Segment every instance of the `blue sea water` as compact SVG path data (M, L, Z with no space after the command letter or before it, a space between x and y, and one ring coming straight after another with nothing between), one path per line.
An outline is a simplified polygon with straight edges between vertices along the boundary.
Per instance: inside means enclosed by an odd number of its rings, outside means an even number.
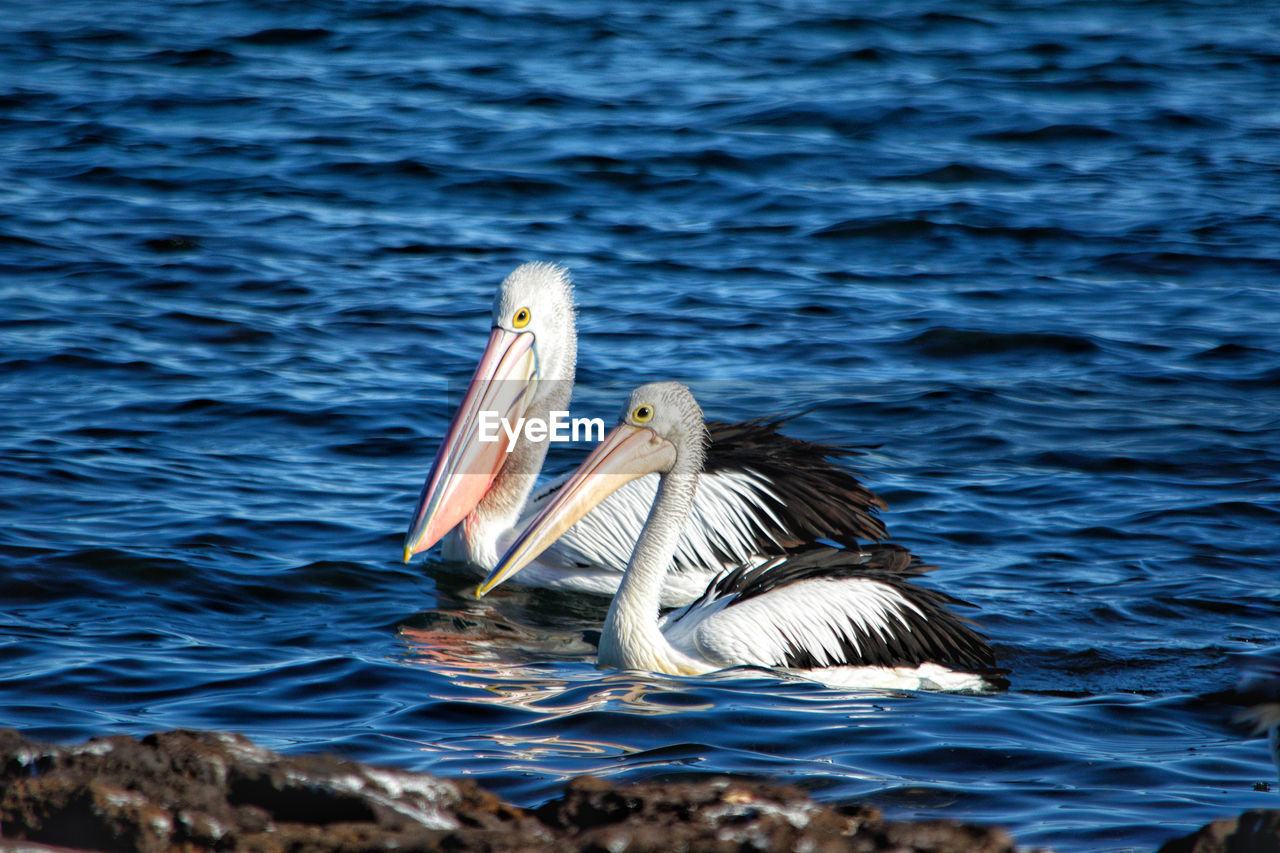
M573 774L663 780L724 771L802 784L824 801L871 800L892 814L1006 824L1021 843L1071 851L1149 850L1214 818L1280 803L1264 743L1229 724L1230 655L1280 643L1280 6L1241 3L972 0L968 2L496 2L179 0L151 3L11 0L0 26L0 723L51 741L187 727L236 730L283 751L324 751L477 781L522 805L546 801ZM927 582L967 599L1011 674L1012 689L994 696L839 692L750 670L689 679L596 670L583 632L598 626L607 603L506 587L478 603L467 592L474 579L435 555L407 567L399 559L402 536L440 435L486 337L491 293L509 269L528 258L563 261L577 280L582 338L575 415L613 417L626 389L654 378L688 381L711 416L728 419L800 412L791 434L865 447L856 467L887 501L891 537L940 567ZM567 471L585 448L556 449L551 468Z

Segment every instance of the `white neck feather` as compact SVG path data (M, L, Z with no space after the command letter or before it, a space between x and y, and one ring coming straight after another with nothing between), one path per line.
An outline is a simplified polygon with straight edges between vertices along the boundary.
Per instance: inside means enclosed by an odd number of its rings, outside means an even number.
M710 669L675 649L659 629L658 620L662 586L673 559L680 535L691 511L698 480L700 457L694 465L677 463L669 473L663 475L652 506L604 623L599 650L598 664L605 667L682 674L696 674Z

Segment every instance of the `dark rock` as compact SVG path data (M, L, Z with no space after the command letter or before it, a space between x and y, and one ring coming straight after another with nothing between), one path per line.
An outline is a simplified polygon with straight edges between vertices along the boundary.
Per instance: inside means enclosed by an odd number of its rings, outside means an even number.
M28 741L12 730L0 730L0 832L4 836L70 848L112 851L208 850L317 851L385 850L392 844L404 848L447 849L446 840L457 835L465 842L455 849L519 850L551 836L537 820L465 781L456 782L390 769L380 769L331 756L280 756L235 735L178 731L149 736L141 741L122 736L94 739L80 746L58 747ZM469 839L516 838L521 843L477 844Z
M618 786L589 776L570 781L564 796L537 809L535 814L549 827L573 839L567 849L585 851L624 850L634 853L668 853L672 851L775 851L810 850L819 853L830 851L928 851L935 853L999 853L1013 850L1012 840L1002 830L964 826L944 821L915 823L885 821L878 809L867 806L832 807L816 803L799 789L759 782L719 779L691 782Z
M1239 817L1216 821L1207 825L1191 835L1171 841L1161 847L1159 853L1280 853L1280 810L1252 810L1242 813Z
M587 776L570 782L564 795L531 812L507 805L472 784L365 765L332 756L283 756L269 752L236 735L176 731L143 738L107 737L68 747L36 743L11 730L0 730L0 850L205 851L241 850L304 853L400 850L503 853L542 851L549 853L624 851L639 853L775 851L937 853L1013 853L1013 843L1003 831L940 821L916 823L886 821L877 809L864 806L833 807L819 804L797 789L738 779L619 786Z

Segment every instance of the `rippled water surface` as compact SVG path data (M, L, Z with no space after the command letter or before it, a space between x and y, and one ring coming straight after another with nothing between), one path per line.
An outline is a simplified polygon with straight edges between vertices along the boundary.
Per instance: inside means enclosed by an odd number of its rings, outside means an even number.
M1266 5L1187 2L659 3L531 2L432 5L406 0L279 5L236 0L112 4L16 0L0 23L0 721L54 741L181 727L233 729L285 751L329 750L408 768L471 777L518 803L537 804L580 772L634 779L734 771L798 782L828 801L867 797L892 813L1006 823L1020 841L1066 851L1148 849L1219 816L1280 803L1264 744L1229 725L1227 654L1280 643L1280 40L1280 12ZM684 379L719 418L799 412L792 434L866 446L857 468L887 500L891 536L941 567L927 581L974 602L1014 685L1002 695L847 694L750 670L689 679L597 671L584 632L599 626L606 602L505 588L480 603L467 596L474 579L434 555L407 567L398 561L407 520L456 396L483 345L492 290L518 261L556 259L573 269L582 308L577 415L613 417L624 390L647 379ZM551 468L566 471L583 449L556 449Z

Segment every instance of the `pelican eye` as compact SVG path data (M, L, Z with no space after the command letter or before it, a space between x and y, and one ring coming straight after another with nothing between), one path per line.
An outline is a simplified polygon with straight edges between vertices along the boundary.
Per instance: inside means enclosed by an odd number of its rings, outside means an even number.
M652 420L654 413L653 408L648 405L640 405L632 412L632 420L638 424L645 424Z
M515 314L512 321L515 328L519 329L525 327L529 324L531 317L530 312L528 308L520 308Z

